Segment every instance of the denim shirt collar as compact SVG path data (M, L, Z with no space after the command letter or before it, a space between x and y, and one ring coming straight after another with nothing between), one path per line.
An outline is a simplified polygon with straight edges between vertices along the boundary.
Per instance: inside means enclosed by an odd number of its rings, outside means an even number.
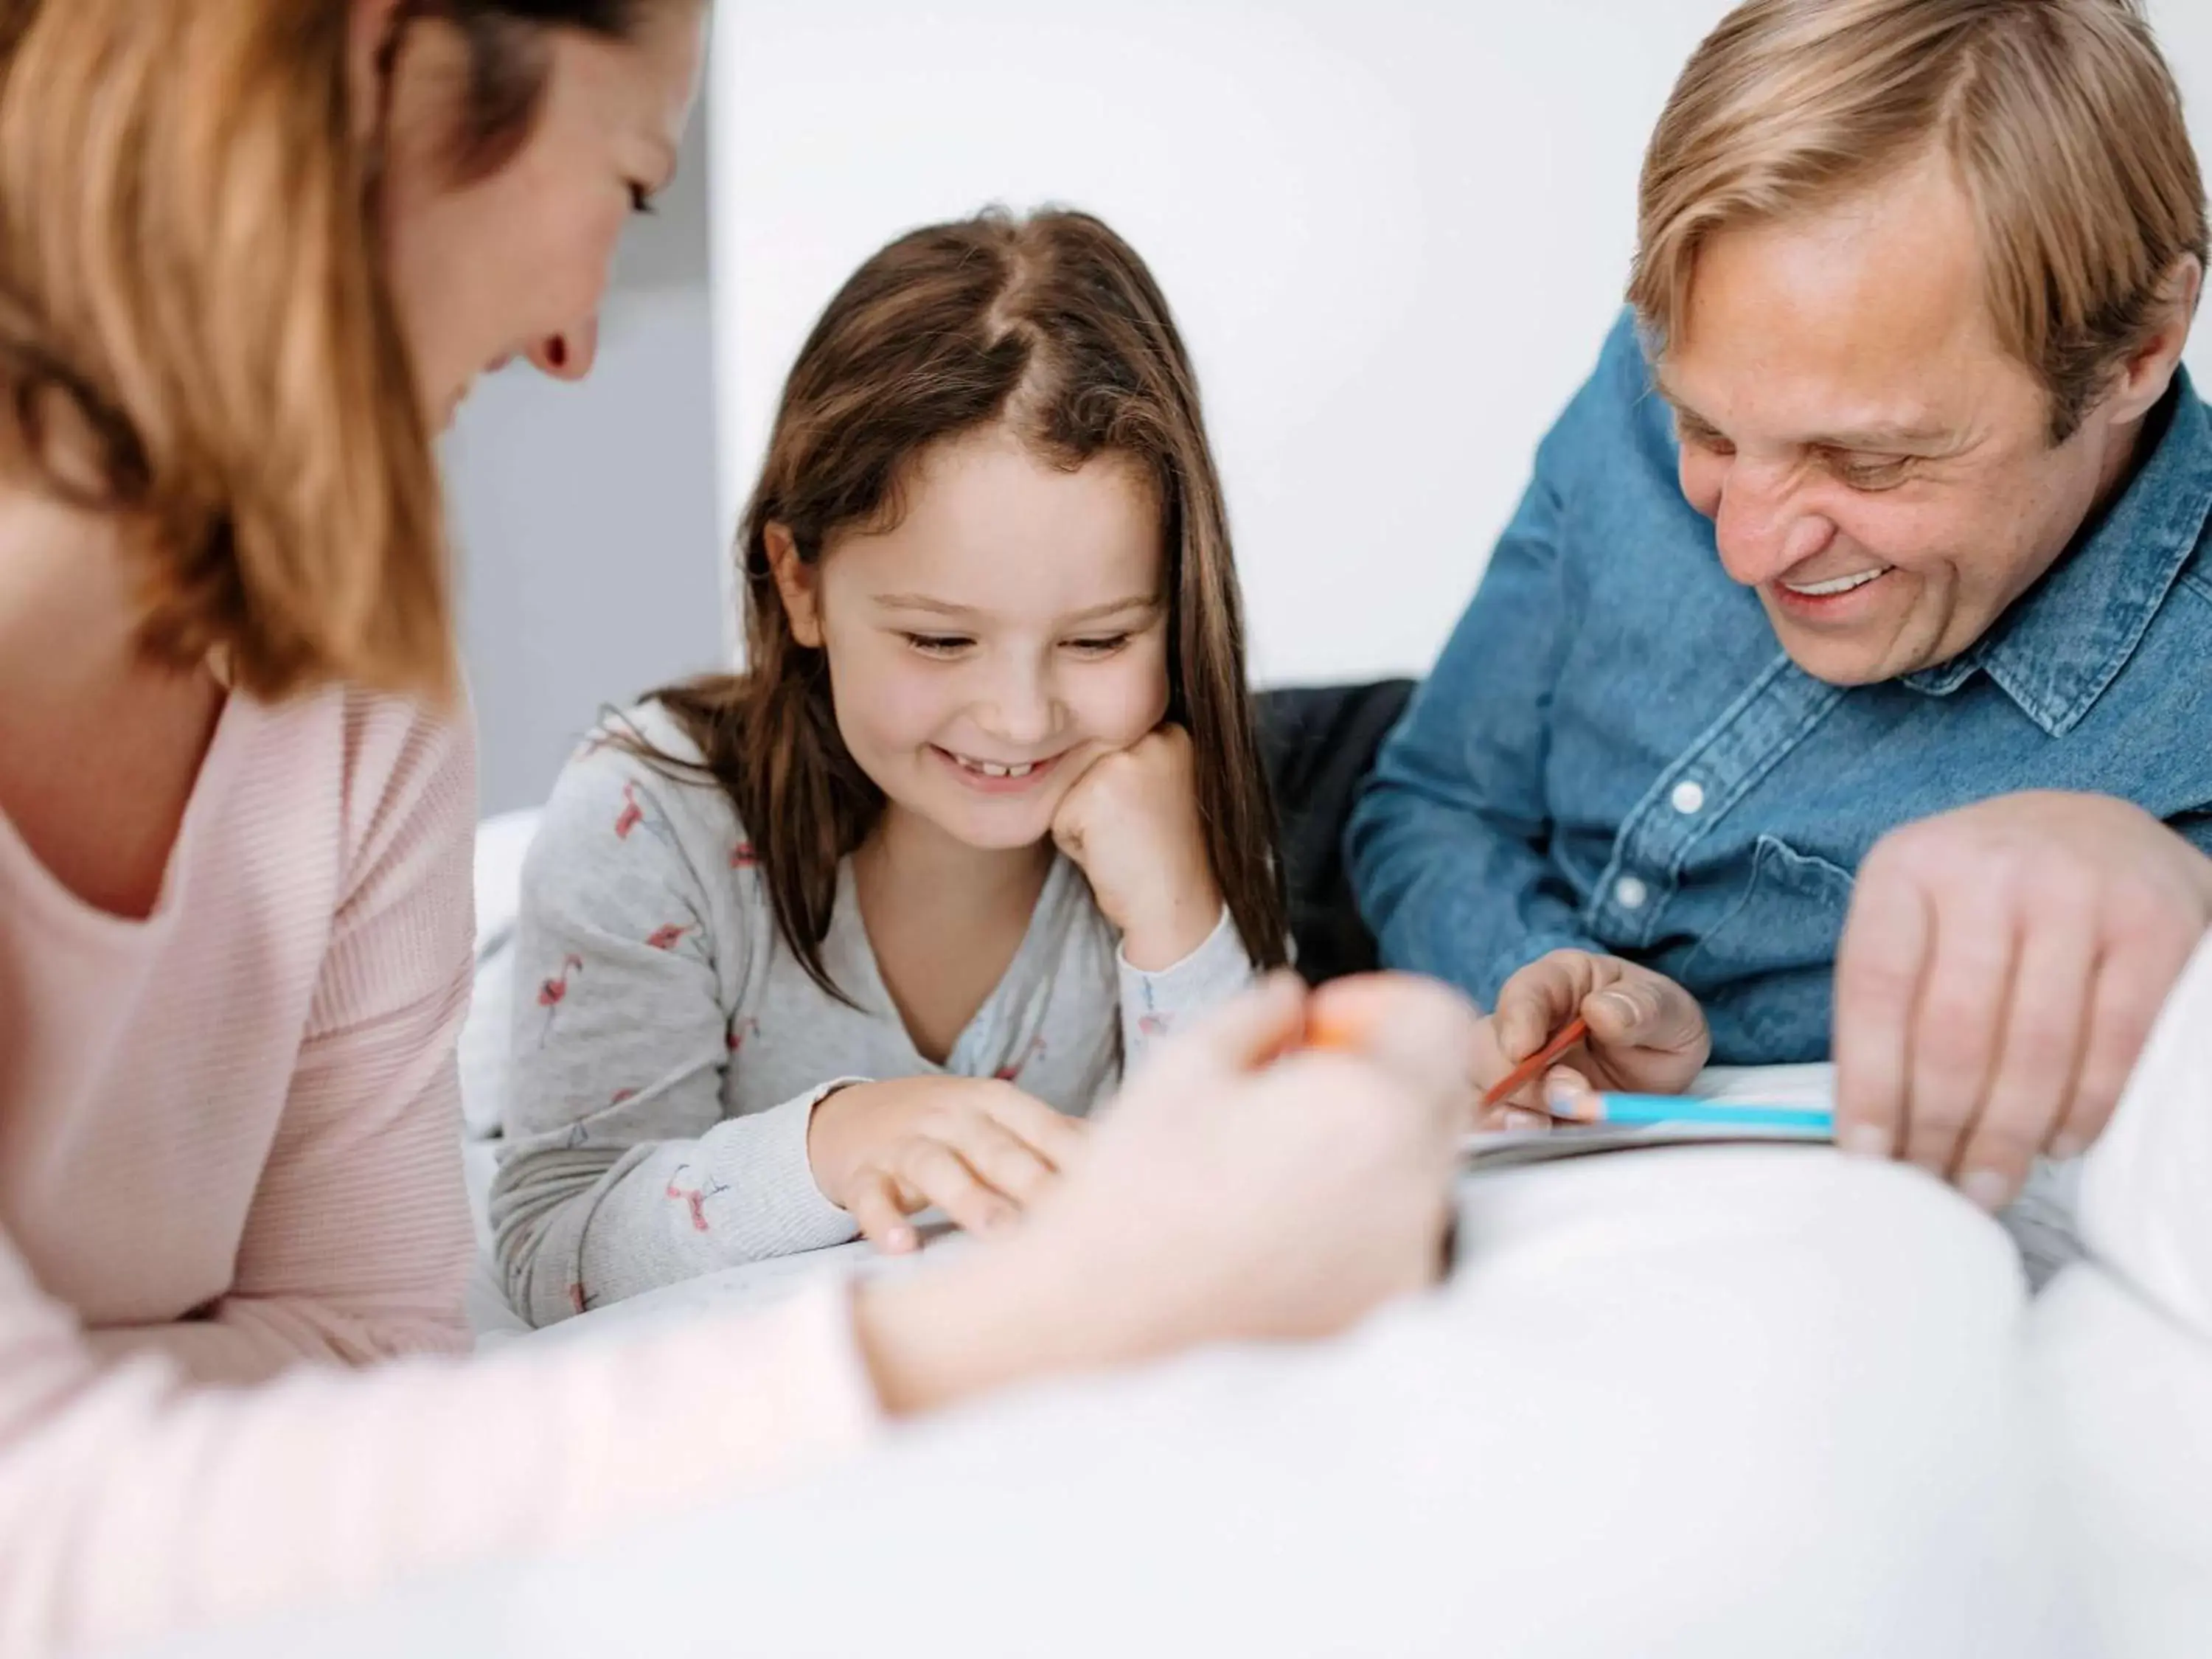
M2126 664L2202 537L2212 504L2212 420L2183 368L2168 394L2172 411L2154 411L2151 424L2165 416L2165 430L2133 480L2088 534L1969 649L1947 663L1903 677L1901 684L1929 696L1948 696L1982 671L2049 735L2060 737L2081 721Z

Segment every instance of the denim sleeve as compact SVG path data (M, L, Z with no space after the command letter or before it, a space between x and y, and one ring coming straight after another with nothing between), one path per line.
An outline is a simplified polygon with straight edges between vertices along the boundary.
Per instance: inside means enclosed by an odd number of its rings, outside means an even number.
M1430 974L1458 986L1487 1009L1513 971L1555 947L1601 950L1582 928L1576 896L1546 854L1550 830L1544 783L1551 707L1571 620L1561 573L1563 471L1578 410L1572 405L1540 448L1534 478L1497 546L1474 597L1434 669L1383 747L1348 826L1347 855L1361 908L1386 965Z

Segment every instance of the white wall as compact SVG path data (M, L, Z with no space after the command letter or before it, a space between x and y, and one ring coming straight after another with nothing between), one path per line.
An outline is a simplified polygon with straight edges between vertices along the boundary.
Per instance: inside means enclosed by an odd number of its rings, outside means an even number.
M1054 199L1100 212L1146 255L1176 307L1196 355L1232 509L1261 678L1284 681L1425 669L1462 606L1522 487L1534 441L1589 367L1617 307L1632 249L1634 185L1644 141L1684 58L1727 7L1724 0L724 0L716 41L714 224L724 524L751 482L782 376L812 319L853 266L897 231L999 200L1020 208ZM2212 163L2212 3L2154 0L2153 8ZM2199 374L2212 382L2212 324L2192 349Z
M594 372L580 386L549 380L520 362L481 383L442 446L450 519L459 550L463 647L480 725L482 802L487 813L541 803L579 735L608 703L624 703L651 686L723 660L723 549L715 512L716 439L711 307L708 286L707 148L701 128L655 217L635 224L621 250Z

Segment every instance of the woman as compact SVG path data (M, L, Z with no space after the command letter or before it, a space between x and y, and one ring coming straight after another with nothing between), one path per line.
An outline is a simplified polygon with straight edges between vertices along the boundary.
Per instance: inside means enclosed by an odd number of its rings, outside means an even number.
M595 310L623 219L666 183L698 76L704 0L16 0L0 13L0 1652L88 1644L378 1583L434 1562L568 1539L687 1498L762 1480L857 1443L877 1421L1030 1377L1140 1358L1202 1340L1326 1334L1432 1270L1470 1022L1444 994L1387 981L1345 987L1331 1020L1391 1034L1372 1054L1294 1056L1305 999L1276 982L1159 1060L1023 1228L948 1265L879 1285L828 1288L764 1316L471 1366L418 1359L360 1377L343 1366L463 1346L459 1291L469 1239L454 1156L453 1038L469 973L471 744L459 717L430 439L482 370L520 354L566 378L589 372Z

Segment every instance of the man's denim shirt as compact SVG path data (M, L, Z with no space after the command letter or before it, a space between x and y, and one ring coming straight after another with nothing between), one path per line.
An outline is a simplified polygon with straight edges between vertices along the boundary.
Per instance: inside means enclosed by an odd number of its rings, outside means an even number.
M1887 683L1844 690L1808 677L1783 653L1756 595L1723 572L1711 526L1680 494L1670 412L1654 389L1634 326L1624 319L1589 379L1540 447L1534 479L1437 665L1382 750L1347 837L1358 897L1386 963L1451 980L1488 1007L1512 971L1561 945L1640 961L1687 987L1707 1011L1718 1062L1772 1063L1825 1059L1829 1048L1832 965L1856 867L1878 838L1893 828L1985 798L2030 788L2098 792L2136 802L2205 848L2212 846L2212 419L2185 375L2149 420L2150 453L2124 494L1981 641L1950 663Z

